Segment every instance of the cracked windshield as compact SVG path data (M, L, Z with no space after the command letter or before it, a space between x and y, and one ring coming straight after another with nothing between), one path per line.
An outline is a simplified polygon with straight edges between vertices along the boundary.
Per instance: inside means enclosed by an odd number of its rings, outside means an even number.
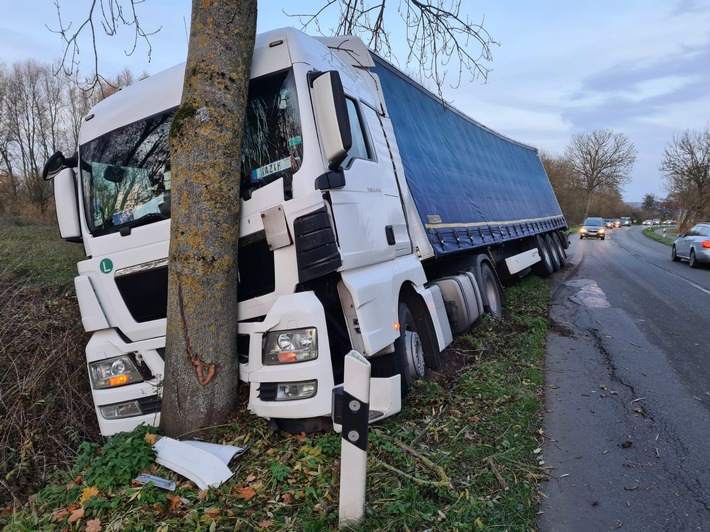
M122 226L139 225L148 221L170 218L170 167L168 134L175 109L129 125L102 136L81 147L81 165L85 196L85 209L89 226L93 235L116 230Z

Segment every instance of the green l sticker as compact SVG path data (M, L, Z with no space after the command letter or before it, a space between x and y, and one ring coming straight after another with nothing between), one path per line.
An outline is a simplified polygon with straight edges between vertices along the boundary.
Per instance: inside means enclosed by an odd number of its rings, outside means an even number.
M113 264L111 260L107 258L104 258L100 263L99 267L101 272L105 274L106 274L110 273L113 269Z

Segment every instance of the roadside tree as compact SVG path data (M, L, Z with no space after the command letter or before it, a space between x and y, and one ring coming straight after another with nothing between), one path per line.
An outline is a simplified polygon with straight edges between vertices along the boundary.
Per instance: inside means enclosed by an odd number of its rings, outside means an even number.
M673 140L666 146L659 169L663 174L666 181L665 188L669 195L678 202L680 215L679 230L684 230L700 219L710 215L710 126L706 126L704 130L687 130L681 134L674 136Z
M637 151L633 143L622 133L615 133L608 129L599 129L587 134L579 133L574 135L565 150L565 155L577 176L581 190L585 196L586 204L583 218L588 216L594 195L598 192L605 191L612 191L621 192L623 186L631 180L630 172L636 161Z

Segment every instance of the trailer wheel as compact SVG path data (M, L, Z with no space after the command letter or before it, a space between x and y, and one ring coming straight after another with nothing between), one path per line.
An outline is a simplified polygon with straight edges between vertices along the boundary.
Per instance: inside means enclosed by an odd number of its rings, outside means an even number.
M564 242L563 238L565 238L561 232L557 231L557 232L553 233L553 242L555 242L558 248L561 265L563 267L567 264L567 255Z
M400 336L395 342L395 357L399 373L401 377L402 396L406 395L410 388L413 381L424 377L426 370L424 345L417 324L409 307L406 302L399 302L399 313Z
M475 265L471 270L475 277L479 287L482 299L483 307L485 312L496 318L501 318L504 301L504 294L502 286L490 263L484 254L477 256Z
M540 235L536 235L533 241L535 246L538 248L541 259L540 261L532 266L532 271L540 277L544 278L550 276L554 271L552 260L549 249L545 242L545 239Z
M553 270L558 271L561 267L561 259L559 251L557 246L553 239L549 233L544 235L545 244L546 243L549 250L553 265Z

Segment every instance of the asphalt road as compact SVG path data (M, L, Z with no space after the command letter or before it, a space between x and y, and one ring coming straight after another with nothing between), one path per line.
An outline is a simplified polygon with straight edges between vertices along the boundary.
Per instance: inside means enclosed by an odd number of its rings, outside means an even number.
M552 479L543 485L539 530L556 532L617 530L644 531L710 530L710 329L707 318L710 311L710 269L691 270L687 263L673 263L670 259L670 248L642 236L640 227L614 229L605 241L571 239L568 267L554 276L550 332L547 339L545 416L544 421L545 441L541 458Z

